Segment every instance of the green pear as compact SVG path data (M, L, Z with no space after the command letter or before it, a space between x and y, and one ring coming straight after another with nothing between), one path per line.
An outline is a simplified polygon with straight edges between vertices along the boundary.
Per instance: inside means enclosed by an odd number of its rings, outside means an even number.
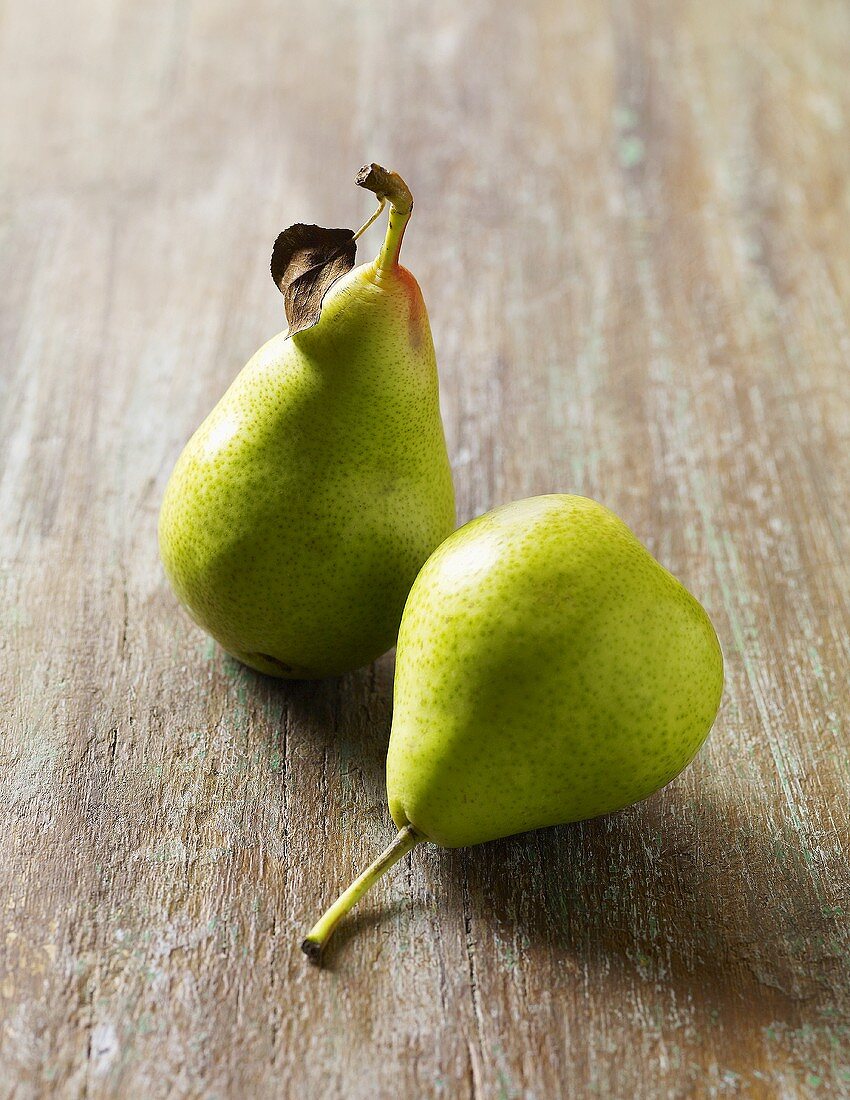
M173 590L194 620L236 658L263 672L292 679L335 675L368 664L394 644L405 601L416 574L430 553L456 526L454 494L440 413L435 355L425 304L415 278L398 263L402 237L412 209L411 195L401 178L375 165L363 169L357 181L391 204L385 241L376 260L337 275L354 263L355 233L296 225L284 233L295 268L285 276L290 330L274 337L254 355L185 447L167 485L159 522L160 553Z
M594 817L637 802L667 784L693 759L716 718L723 686L723 657L712 624L697 600L651 556L622 521L599 503L578 496L548 495L511 503L476 519L455 532L431 556L416 579L405 608L398 639L393 720L387 763L388 806L400 834L380 859L357 880L312 930L303 947L316 958L337 921L383 872L421 840L449 848L476 844L524 831Z

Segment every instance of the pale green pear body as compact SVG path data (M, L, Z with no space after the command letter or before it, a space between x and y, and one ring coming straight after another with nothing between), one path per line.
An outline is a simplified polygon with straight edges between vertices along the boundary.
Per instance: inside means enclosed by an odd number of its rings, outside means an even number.
M616 515L587 498L553 495L516 502L494 510L459 529L436 550L420 572L406 604L398 639L393 722L387 764L387 784L391 814L399 828L409 824L430 840L447 848L473 844L536 828L593 817L639 801L669 782L694 757L716 717L723 685L722 655L712 624L698 601L652 557Z
M193 618L231 654L264 672L301 679L336 674L367 664L393 645L406 596L423 561L455 527L454 493L440 415L435 356L424 302L413 275L396 265L388 272L369 263L353 269L327 291L318 324L290 338L281 332L255 354L183 450L166 489L159 526L161 556L173 588Z

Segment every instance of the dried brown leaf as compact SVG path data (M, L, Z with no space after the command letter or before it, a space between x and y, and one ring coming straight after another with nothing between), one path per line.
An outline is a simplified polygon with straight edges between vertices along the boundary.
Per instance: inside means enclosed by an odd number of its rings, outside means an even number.
M285 312L289 326L289 336L315 325L319 320L323 298L334 282L352 268L355 262L356 248L353 231L346 229L330 229L298 223L289 227L278 236L274 246L271 261L271 275L284 297Z

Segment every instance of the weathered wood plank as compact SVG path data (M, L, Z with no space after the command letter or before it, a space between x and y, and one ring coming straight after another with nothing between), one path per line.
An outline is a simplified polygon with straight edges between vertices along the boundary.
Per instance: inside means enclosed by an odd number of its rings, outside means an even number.
M0 559L2 563L0 1090L6 1096L529 1096L850 1095L850 842L848 485L850 481L849 8L838 0L718 3L430 4L203 3L9 0L0 17L0 211ZM375 158L402 169L418 199L405 256L425 289L441 366L444 412L463 518L515 497L549 491L581 491L612 506L710 609L727 654L728 688L720 722L698 761L664 793L618 816L461 852L417 851L340 932L323 971L308 968L297 947L306 924L388 837L382 770L391 712L392 657L337 682L283 686L226 660L176 609L156 561L155 526L161 491L181 445L244 361L284 320L265 266L275 233L294 219L355 225L365 209L350 180L361 161Z

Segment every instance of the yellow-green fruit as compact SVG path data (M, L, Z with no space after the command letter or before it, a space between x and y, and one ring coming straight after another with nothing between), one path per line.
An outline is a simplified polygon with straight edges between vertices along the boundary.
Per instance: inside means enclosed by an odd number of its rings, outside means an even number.
M393 722L386 770L391 817L400 828L411 824L419 836L446 847L469 845L532 829L596 816L636 802L668 783L694 757L714 721L723 689L721 649L707 614L690 593L658 563L614 514L591 499L555 494L511 503L474 520L451 535L426 562L408 598L398 639Z
M425 306L415 278L397 263L406 218L394 214L379 260L351 270L325 294L319 323L290 337L281 332L256 353L184 449L167 486L159 526L161 557L173 589L193 618L231 654L263 672L297 679L337 674L367 664L394 644L405 599L422 562L455 527L454 493L440 415L435 357Z

